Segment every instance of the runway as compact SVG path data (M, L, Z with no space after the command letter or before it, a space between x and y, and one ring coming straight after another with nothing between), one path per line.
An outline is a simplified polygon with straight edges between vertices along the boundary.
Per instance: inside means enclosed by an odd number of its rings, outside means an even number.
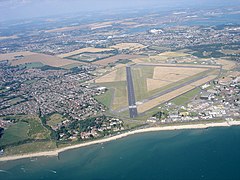
M133 118L137 116L138 115L136 103L135 96L134 88L133 83L132 76L131 67L129 66L126 67L127 81L128 96L129 110L130 118Z

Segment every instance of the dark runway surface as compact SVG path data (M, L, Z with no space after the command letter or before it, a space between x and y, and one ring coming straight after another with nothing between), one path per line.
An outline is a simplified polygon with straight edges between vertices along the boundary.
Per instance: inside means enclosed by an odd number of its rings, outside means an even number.
M130 117L133 118L137 116L138 115L137 110L136 104L135 95L133 84L131 69L131 67L129 66L126 67L127 79L127 84L128 94L129 110Z

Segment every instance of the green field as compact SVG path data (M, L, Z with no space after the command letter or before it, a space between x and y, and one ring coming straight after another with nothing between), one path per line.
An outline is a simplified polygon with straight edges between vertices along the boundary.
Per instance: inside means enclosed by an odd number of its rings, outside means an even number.
M173 103L177 105L186 105L186 103L190 101L192 99L197 95L199 94L201 90L200 88L195 88L197 89L194 89L176 98L171 101Z
M49 117L47 119L47 125L49 125L51 127L55 127L56 126L64 120L64 118L61 114L55 113L53 114Z
M35 152L40 152L52 150L57 148L56 143L53 141L44 141L40 142L35 142L23 144L16 146L11 147L7 147L4 151L4 154L7 155L8 155L25 154Z
M101 103L109 109L110 109L112 101L114 90L113 88L109 89L105 92L105 93L98 96L95 96L95 99L99 102Z
M100 96L100 102L104 103L109 106L106 107L111 107L112 110L116 110L127 106L128 105L127 92L127 86L126 81L120 81L118 82L102 83L98 83L99 86L103 86L108 88L109 89L110 89L108 93L109 97L107 97L107 95ZM113 101L112 99L113 96ZM110 106L109 104L110 101ZM112 100L112 104L111 102Z
M19 122L17 123L12 125L4 131L4 134L0 140L0 146L16 143L20 141L26 140L30 138L28 134L29 128L29 127L28 123L24 122Z
M23 141L29 139L35 140L44 139L50 139L50 131L44 127L41 123L40 119L38 117L20 116L11 116L7 118L9 119L13 119L17 122L10 126L5 130L0 142L0 145L6 145Z
M147 89L147 78L153 78L154 66L140 66L138 67L133 67L132 69L132 73L134 88L136 99L138 101L139 101L148 97L152 95L152 92L148 92Z
M170 84L154 90L150 91L147 90L147 78L152 78L153 76L154 66L136 66L138 67L133 67L132 70L133 79L136 101L140 101L144 99L148 98L154 95L155 94L173 87L177 86L181 84L189 81L194 78L198 77L210 72L209 70L199 73L195 75Z

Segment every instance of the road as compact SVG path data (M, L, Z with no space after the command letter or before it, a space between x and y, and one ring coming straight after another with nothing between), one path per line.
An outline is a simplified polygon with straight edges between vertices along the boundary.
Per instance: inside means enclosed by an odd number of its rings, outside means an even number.
M131 71L131 67L129 66L126 67L127 78L127 82L128 96L129 110L130 118L133 118L137 116L138 115L136 103L135 96L134 88L133 83L132 75Z

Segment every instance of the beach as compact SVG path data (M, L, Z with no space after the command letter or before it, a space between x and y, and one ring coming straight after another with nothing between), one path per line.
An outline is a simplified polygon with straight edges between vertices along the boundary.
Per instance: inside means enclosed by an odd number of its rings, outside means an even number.
M238 126L240 125L240 121L230 121L230 122L210 123L205 123L186 125L179 125L167 126L155 127L151 127L143 129L139 129L127 132L117 135L111 137L107 137L99 140L95 140L90 142L87 142L58 149L50 151L33 153L27 154L8 156L6 156L0 157L0 161L8 161L26 158L38 157L43 156L58 156L59 153L69 150L88 146L96 144L99 144L115 140L126 137L132 135L142 133L158 131L167 131L176 130L195 129L204 129L214 127L221 127Z

